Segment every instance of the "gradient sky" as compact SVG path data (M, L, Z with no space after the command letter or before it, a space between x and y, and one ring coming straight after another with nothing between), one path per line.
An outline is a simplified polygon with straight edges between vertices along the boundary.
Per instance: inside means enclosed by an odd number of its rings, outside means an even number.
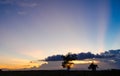
M86 52L99 53L112 49L120 49L120 30L119 32L120 26L120 1L118 0L0 0L0 64L3 65L14 65L10 63L12 62L22 65L22 66L31 60L43 59L44 58L51 55L58 54L65 54L69 52L75 53Z

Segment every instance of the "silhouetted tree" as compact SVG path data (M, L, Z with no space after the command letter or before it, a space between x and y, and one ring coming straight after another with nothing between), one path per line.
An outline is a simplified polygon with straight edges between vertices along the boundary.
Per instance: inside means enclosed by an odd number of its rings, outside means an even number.
M1 69L0 69L1 72L3 70Z
M77 55L75 54L68 53L66 56L62 56L63 60L62 65L63 68L67 68L68 71L69 69L70 71L71 67L75 64L70 61L75 60L77 59Z
M94 63L94 61L92 61L92 62L89 66L88 69L91 69L92 71L96 71L96 68L98 68L98 65Z

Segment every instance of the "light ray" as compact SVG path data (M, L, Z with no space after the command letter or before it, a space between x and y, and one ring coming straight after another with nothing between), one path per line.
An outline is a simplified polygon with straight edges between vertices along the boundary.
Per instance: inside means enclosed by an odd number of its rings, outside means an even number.
M109 4L110 6L109 2L105 1L101 2L100 2L99 8L98 19L98 24L97 22L98 26L98 53L103 52L105 49L105 38L108 25L109 19L109 14L110 10L109 7L110 9Z

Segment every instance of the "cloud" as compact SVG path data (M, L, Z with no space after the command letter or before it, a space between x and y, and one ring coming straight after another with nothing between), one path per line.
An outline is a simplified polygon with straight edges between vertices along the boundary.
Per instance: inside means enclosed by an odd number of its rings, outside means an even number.
M18 11L18 14L21 15L25 15L28 14L24 11Z
M38 0L0 0L0 4L6 4L15 5L21 7L34 7L38 5L38 2L35 2Z
M2 56L1 58L0 56L0 60L3 62L0 62L0 67L1 69L5 69L8 70L6 69L13 70L22 69L26 68L30 69L32 67L38 67L42 65L43 63L44 65L44 62L34 63L30 63L29 60L21 58L16 58L9 56Z
M0 4L13 4L15 0L0 0Z
M115 64L114 62L110 62L111 59L106 58L108 59L105 58L103 59L95 59L100 63L95 63L97 64L99 68L96 70L102 70L115 69L120 69L119 65L120 61L119 63L120 60L118 60ZM63 70L64 68L63 69L61 65L62 61L49 61L48 64L45 64L41 65L39 69L42 70ZM70 69L74 70L88 70L88 65L89 67L90 63L86 63L87 64L74 64L73 68ZM91 60L89 59L87 60L85 60L87 62L88 60L88 62ZM84 60L82 60L80 61L85 61ZM113 58L112 60L114 60Z
M29 3L25 2L21 2L17 4L22 7L33 7L37 6L37 3L33 2L35 3L27 2Z

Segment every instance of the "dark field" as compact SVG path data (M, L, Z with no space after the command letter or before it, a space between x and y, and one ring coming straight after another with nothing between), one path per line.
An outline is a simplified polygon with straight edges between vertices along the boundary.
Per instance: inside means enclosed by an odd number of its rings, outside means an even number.
M58 70L50 70L52 71L48 70L44 70L46 71L2 71L0 72L0 76L120 76L120 70L111 70L97 71L72 71Z

